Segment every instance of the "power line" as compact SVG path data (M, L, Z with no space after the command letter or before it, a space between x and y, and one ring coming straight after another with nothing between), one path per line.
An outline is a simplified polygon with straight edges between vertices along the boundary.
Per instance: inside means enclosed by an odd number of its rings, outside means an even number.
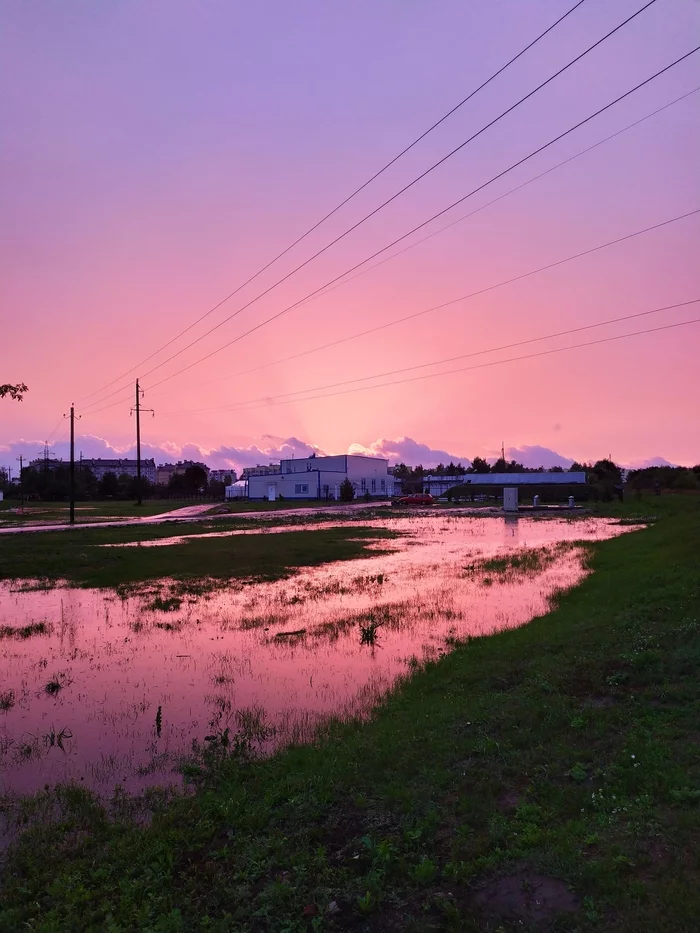
M394 246L486 187L602 113L690 56L700 50L698 46L606 105L516 162L484 183L449 205L409 231L311 292L302 298L249 329L226 343L151 385L151 389L179 375L236 343L297 307L312 297ZM146 375L158 369L163 363L149 371ZM105 396L104 401L111 396Z
M591 145L565 159L480 206L407 246L373 265L359 271L353 276L346 278L308 300L312 301L324 297L335 289L343 286L363 275L394 259L502 200L546 176L561 167L588 153L602 145L700 91L700 85ZM343 338L238 372L197 383L198 388L256 372L315 353L358 338L372 331L363 331Z
M658 0L649 0L646 4L561 68L476 132L383 202L377 207L365 215L358 221L311 256L239 308L230 315L170 356L147 371L143 376L147 376L179 356L217 330L288 279L358 228L368 220L461 150L479 136L521 105L596 48L656 2ZM278 314L253 328L237 339L241 339L280 315ZM178 372L185 371L200 360ZM107 395L99 401L105 401L111 395ZM201 359L205 359L214 354L209 354ZM326 284L333 284L337 278ZM297 307L298 302L291 307ZM222 349L231 344L226 344Z
M255 403L268 403L293 396L335 388L413 371L433 366L443 365L459 360L502 351L597 328L684 307L700 302L700 297L645 311L618 317L557 332L477 351L467 353L370 375L271 396L265 396L241 401L232 405L207 408L183 410L182 412L166 412L166 414L185 413L197 413L205 411L239 410Z
M550 355L569 350L588 347L651 333L655 333L689 325L700 323L700 318L685 321L596 340L509 358L502 360L490 361L472 366L462 367L438 373L425 374L375 385L351 388L309 397L302 399L290 399L276 403L267 401L238 410L252 410L272 404L285 404L306 402L317 399L337 396L429 379L524 360ZM170 412L169 414L179 414L182 412Z
M586 1L579 0L574 5L514 56L415 139L336 206L289 245L229 294L174 337L123 374L86 397L90 398L119 381L153 358L197 325L269 268L324 223L386 171L420 142L527 52Z
M592 254L607 248L630 240L700 213L700 207L691 211L665 220L552 262L442 303L382 324L316 349L323 349L371 334L445 308L495 290ZM121 399L88 413L90 416L121 404Z

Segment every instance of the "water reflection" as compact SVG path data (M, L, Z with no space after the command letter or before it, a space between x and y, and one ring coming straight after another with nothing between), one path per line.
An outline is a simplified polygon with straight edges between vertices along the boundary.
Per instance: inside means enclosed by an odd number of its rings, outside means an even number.
M580 548L555 545L610 537L631 530L602 520L510 519L421 514L405 519L365 522L404 531L407 537L380 544L392 552L305 569L287 580L251 584L235 581L224 589L174 600L154 590L121 600L114 591L67 588L27 591L7 585L0 587L0 789L31 790L71 778L108 792L119 782L128 790L180 780L174 769L179 757L210 732L238 728L242 718L276 727L275 742L303 739L329 714L362 714L416 660L444 652L453 640L519 625L546 610L552 593L577 582L583 575ZM550 558L519 572L480 573L479 560L544 546L552 549Z

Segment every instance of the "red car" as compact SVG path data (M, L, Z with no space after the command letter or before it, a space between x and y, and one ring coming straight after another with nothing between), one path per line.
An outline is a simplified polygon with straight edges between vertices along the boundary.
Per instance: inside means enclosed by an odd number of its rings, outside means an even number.
M432 495L425 493L418 493L401 497L397 501L398 504L431 505L436 501Z

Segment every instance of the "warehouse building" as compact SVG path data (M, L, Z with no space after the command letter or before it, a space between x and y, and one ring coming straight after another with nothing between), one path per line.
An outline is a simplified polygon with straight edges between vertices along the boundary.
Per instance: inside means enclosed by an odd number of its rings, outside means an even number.
M379 458L348 454L344 455L321 457L313 455L307 458L282 460L277 472L247 476L248 498L274 500L279 498L290 499L312 499L331 500L340 498L340 486L346 478L352 483L356 499L368 493L372 497L385 498L394 494L393 477L388 471L388 460Z

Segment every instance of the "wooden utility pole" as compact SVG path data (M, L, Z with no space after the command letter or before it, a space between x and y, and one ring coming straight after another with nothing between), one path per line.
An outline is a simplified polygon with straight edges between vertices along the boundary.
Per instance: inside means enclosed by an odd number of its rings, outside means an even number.
M70 514L69 518L70 524L74 524L75 518L75 469L74 446L74 424L75 418L74 407L73 403L70 408Z
M135 408L131 411L135 412L136 419L137 475L137 505L142 505L141 467L141 446L140 423L140 414L142 410L146 410L154 413L153 409L142 409L141 403L141 399L143 392L140 388L138 378L135 385Z
M137 378L136 382L135 397L136 431L137 451L137 504L142 506L141 475L141 457L140 434L140 393L139 382Z

